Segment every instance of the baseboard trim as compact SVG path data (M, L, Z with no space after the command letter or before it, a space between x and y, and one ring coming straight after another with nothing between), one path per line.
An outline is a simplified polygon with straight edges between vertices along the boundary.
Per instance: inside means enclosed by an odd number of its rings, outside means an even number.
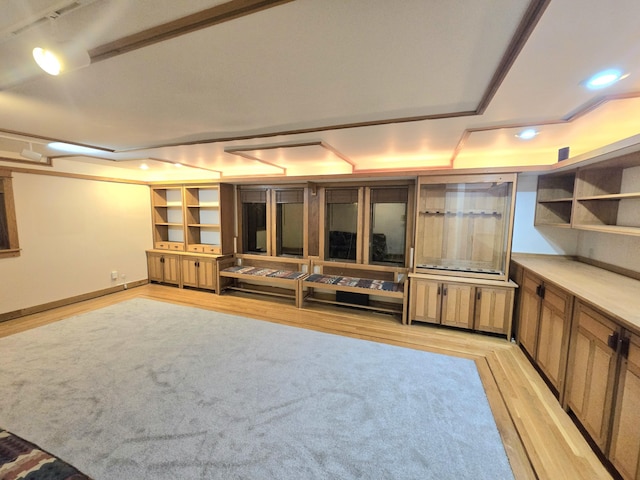
M0 313L0 323L33 314L69 305L96 298L110 294L122 291L129 288L134 288L149 283L147 279L129 282L125 285L120 285L63 299L31 307L29 307L5 313Z

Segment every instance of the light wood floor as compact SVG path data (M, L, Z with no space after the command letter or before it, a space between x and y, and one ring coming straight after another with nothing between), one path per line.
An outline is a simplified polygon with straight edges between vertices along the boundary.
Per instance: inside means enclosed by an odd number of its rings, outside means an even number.
M220 296L210 293L156 285L145 285L117 293L0 323L0 337L9 335L132 298L141 297L208 309L320 331L386 343L409 348L469 358L475 360L515 475L518 480L534 478L554 480L601 479L612 478L519 348L514 344L498 338L424 325L403 326L398 319L387 315L324 305L308 305L298 310L290 301L235 293Z

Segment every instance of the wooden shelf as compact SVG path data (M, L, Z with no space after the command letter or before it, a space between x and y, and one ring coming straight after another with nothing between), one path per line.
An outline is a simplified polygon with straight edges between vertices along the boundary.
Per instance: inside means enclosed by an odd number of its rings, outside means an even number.
M631 193L607 194L600 195L584 196L575 198L578 201L587 201L610 200L615 200L636 199L640 198L640 193L635 192Z
M640 191L638 185L640 181L640 151L592 164L585 167L578 167L572 171L559 174L543 175L538 178L538 183L535 226L570 227L575 229L629 235L640 235Z
M477 215L496 216L498 217L502 215L502 213L497 211L483 211L479 210L455 211L447 210L443 211L437 210L427 210L418 212L421 214L430 215L452 215L456 216L461 215Z

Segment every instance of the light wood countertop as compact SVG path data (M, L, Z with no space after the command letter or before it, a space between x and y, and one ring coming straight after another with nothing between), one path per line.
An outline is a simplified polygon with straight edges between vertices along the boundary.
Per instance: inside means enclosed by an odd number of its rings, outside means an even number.
M562 256L518 254L513 254L511 260L524 268L536 274L544 280L552 283L615 319L624 326L640 333L640 281Z

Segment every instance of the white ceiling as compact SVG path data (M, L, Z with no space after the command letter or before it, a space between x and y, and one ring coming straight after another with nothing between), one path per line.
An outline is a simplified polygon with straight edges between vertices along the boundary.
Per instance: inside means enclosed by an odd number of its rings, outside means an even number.
M78 172L117 166L136 171L143 161L152 168L139 174L148 179L217 178L317 175L353 173L403 173L438 168L462 168L555 164L559 148L569 146L572 158L640 133L640 2L636 0L407 0L294 0L103 59L96 57L103 45L213 7L235 9L257 1L153 0L23 0L0 2L0 156L15 158L29 140L33 149L53 158L53 168ZM45 37L84 46L95 60L87 67L54 78L40 72L31 59L31 49ZM619 67L630 76L606 90L588 91L580 83L592 74L607 67ZM51 139L103 149L92 157L71 157L46 147ZM541 133L527 143L514 134L529 124Z

